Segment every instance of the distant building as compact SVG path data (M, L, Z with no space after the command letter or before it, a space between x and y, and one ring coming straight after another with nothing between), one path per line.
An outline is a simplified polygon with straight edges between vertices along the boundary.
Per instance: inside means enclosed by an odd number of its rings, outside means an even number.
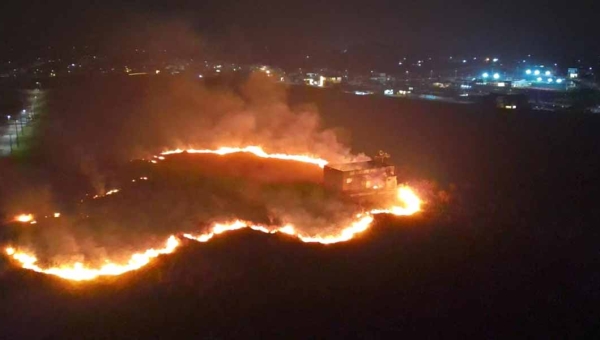
M320 75L319 78L318 86L323 87L330 86L338 84L341 84L342 80L342 76L328 76Z
M370 161L340 164L330 164L324 167L324 180L326 187L343 192L356 195L362 195L397 189L397 180L394 166L387 163L383 157L379 159Z
M579 73L578 68L568 68L568 75L569 79L575 79L579 77Z
M337 84L341 84L342 80L342 76L330 74L312 73L306 73L305 77L303 80L306 85L316 86L321 87L325 87L332 86Z
M500 109L512 110L529 108L529 104L528 97L523 94L505 94L491 93L484 98L484 104Z
M373 82L383 85L394 82L395 78L385 73L377 73L371 72L369 79L372 83Z

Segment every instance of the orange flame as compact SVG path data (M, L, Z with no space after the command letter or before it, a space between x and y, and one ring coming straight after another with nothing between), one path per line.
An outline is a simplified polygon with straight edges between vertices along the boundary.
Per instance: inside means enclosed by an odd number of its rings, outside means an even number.
M322 168L329 162L326 160L306 155L293 155L276 153L272 154L267 153L260 146L248 146L243 148L231 147L222 147L216 150L204 149L190 149L184 150L180 149L165 151L160 154L165 155L177 154L185 152L193 154L195 153L200 154L209 154L226 155L234 153L250 153L258 157L265 158L269 158L285 160L290 160L313 164L317 165Z
M14 221L24 223L32 222L34 220L34 216L31 214L22 214L15 216Z
M110 190L104 194L98 194L93 196L92 198L95 199L107 196L112 195L119 192L121 190L119 189L112 189Z
M151 259L158 257L159 255L172 253L180 244L178 240L173 236L168 238L165 247L158 249L149 249L142 253L137 253L132 255L128 263L119 265L108 261L106 264L99 268L90 268L79 262L44 269L36 264L38 260L34 255L19 251L12 247L5 248L6 254L10 256L15 260L20 263L23 268L46 274L54 275L65 279L77 281L91 280L101 276L111 276L120 275L126 272L138 269L149 263Z
M293 225L289 224L278 227L257 225L239 220L228 223L215 223L209 231L200 235L183 234L184 238L200 242L207 242L217 235L236 230L247 228L269 234L280 233L298 238L301 242L312 243L319 243L325 245L348 241L371 227L375 214L391 214L399 216L413 215L421 210L422 202L414 191L405 185L398 189L397 198L402 206L393 206L388 209L377 209L355 216L355 220L335 234L315 235L304 235L299 233ZM140 253L133 254L127 263L119 264L107 260L105 265L98 268L93 268L81 263L64 264L56 267L43 268L37 264L38 261L34 254L11 247L5 248L5 253L24 268L41 273L53 275L69 280L80 281L92 280L101 276L115 276L141 268L160 255L173 253L179 246L180 242L173 234L167 240L163 248L155 249L149 249ZM317 165L323 168L328 162L324 160L308 156L279 154L268 154L259 147L250 146L243 148L231 148L225 147L214 150L200 150L190 149L184 151L190 153L209 153L223 155L239 152L247 152L263 158L273 158L298 161ZM33 221L33 214L23 215L15 217L16 221L25 222ZM183 153L184 150L163 151L162 155ZM96 198L117 193L120 189L114 189L101 196L93 196ZM57 212L54 217L61 216Z

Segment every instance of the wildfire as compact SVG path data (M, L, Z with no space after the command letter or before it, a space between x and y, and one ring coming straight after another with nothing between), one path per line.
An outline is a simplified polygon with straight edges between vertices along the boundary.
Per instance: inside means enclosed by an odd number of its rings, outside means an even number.
M248 146L243 148L229 147L222 147L216 150L204 149L188 149L184 150L182 149L171 150L162 152L161 155L166 155L177 154L185 152L193 154L209 154L226 155L234 153L250 153L258 157L286 160L290 160L313 164L317 165L322 168L329 162L326 160L306 155L294 155L277 153L271 154L267 153L260 146Z
M32 222L34 220L34 216L31 214L23 214L15 216L14 221L24 223Z
M398 189L397 197L399 201L403 203L404 206L393 206L392 208L384 210L385 209L376 209L371 211L372 214L387 213L392 214L398 216L409 216L415 214L421 210L422 201L420 199L412 189L406 186L403 186Z
M114 276L123 274L123 273L138 269L149 263L151 259L158 257L159 255L173 253L180 243L174 235L168 238L164 247L159 249L149 249L142 253L137 253L132 256L126 264L117 264L109 262L99 268L90 268L79 262L56 267L52 267L44 269L36 264L38 260L34 255L19 251L12 247L5 248L6 254L10 256L15 260L20 263L23 268L35 271L41 273L54 275L65 279L77 281L91 280L101 276Z
M227 223L216 223L205 233L196 235L184 233L183 238L200 242L209 242L214 236L246 228L269 234L281 233L308 243L319 243L325 245L348 241L371 227L376 214L391 214L399 216L405 216L412 215L420 211L422 203L417 194L410 187L403 186L398 189L397 198L401 206L393 206L388 209L377 209L356 215L348 225L335 234L313 235L302 235L292 224L286 224L282 226L272 226L256 225L249 222L238 220ZM119 264L107 260L105 264L98 268L94 268L79 262L45 268L37 264L38 260L34 254L12 246L5 248L5 253L24 268L41 273L53 275L69 280L80 281L92 280L101 276L115 276L141 268L160 255L173 253L180 246L180 242L176 236L172 235L166 241L163 247L156 249L152 248L132 255L126 263ZM247 152L263 158L273 158L298 161L317 165L323 168L328 162L324 160L308 156L280 154L268 154L259 147L251 146L243 148L233 148L225 147L214 150L198 150L194 149L165 151L161 155L168 155L186 152L191 153L209 153L223 155L239 152ZM17 222L34 222L32 214L24 214L14 217ZM109 191L104 195L92 197L96 198L117 193L120 189L114 189ZM61 213L55 213L53 217L59 217ZM162 160L164 156L158 156L156 158ZM147 180L146 176L141 178L143 180Z
M110 190L104 194L95 195L91 198L95 199L111 195L119 192L121 190L119 189L112 189Z

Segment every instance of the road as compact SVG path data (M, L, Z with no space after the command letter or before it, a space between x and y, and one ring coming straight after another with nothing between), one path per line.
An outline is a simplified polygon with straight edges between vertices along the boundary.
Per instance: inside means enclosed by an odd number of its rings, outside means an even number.
M17 134L18 132L19 144L22 142L22 130L29 125L32 119L39 112L39 108L43 100L43 91L37 89L28 91L28 97L24 106L25 111L19 112L2 112L0 119L3 120L0 124L0 157L4 157L10 155L12 150L17 149ZM8 119L10 114L10 122Z
M12 148L17 148L17 132L20 139L21 138L22 132L22 128L26 127L29 123L28 117L21 114L18 121L11 117L11 120L9 125L0 126L0 157L6 156L10 155L11 151L11 141L12 143Z

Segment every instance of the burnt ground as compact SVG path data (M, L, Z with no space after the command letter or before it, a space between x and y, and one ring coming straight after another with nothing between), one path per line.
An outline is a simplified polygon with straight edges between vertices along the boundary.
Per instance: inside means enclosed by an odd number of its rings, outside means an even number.
M192 243L176 254L164 257L137 272L91 284L74 284L3 265L0 284L2 337L9 338L251 338L335 338L470 337L598 338L598 308L600 297L599 215L597 205L600 183L600 117L533 112L504 113L477 107L347 96L323 92L293 92L291 102L316 102L328 124L346 127L355 149L369 152L382 148L391 153L408 176L437 183L440 188L455 187L448 206L413 218L379 217L373 229L354 241L332 246L308 245L283 237L242 231L220 237L207 244Z

